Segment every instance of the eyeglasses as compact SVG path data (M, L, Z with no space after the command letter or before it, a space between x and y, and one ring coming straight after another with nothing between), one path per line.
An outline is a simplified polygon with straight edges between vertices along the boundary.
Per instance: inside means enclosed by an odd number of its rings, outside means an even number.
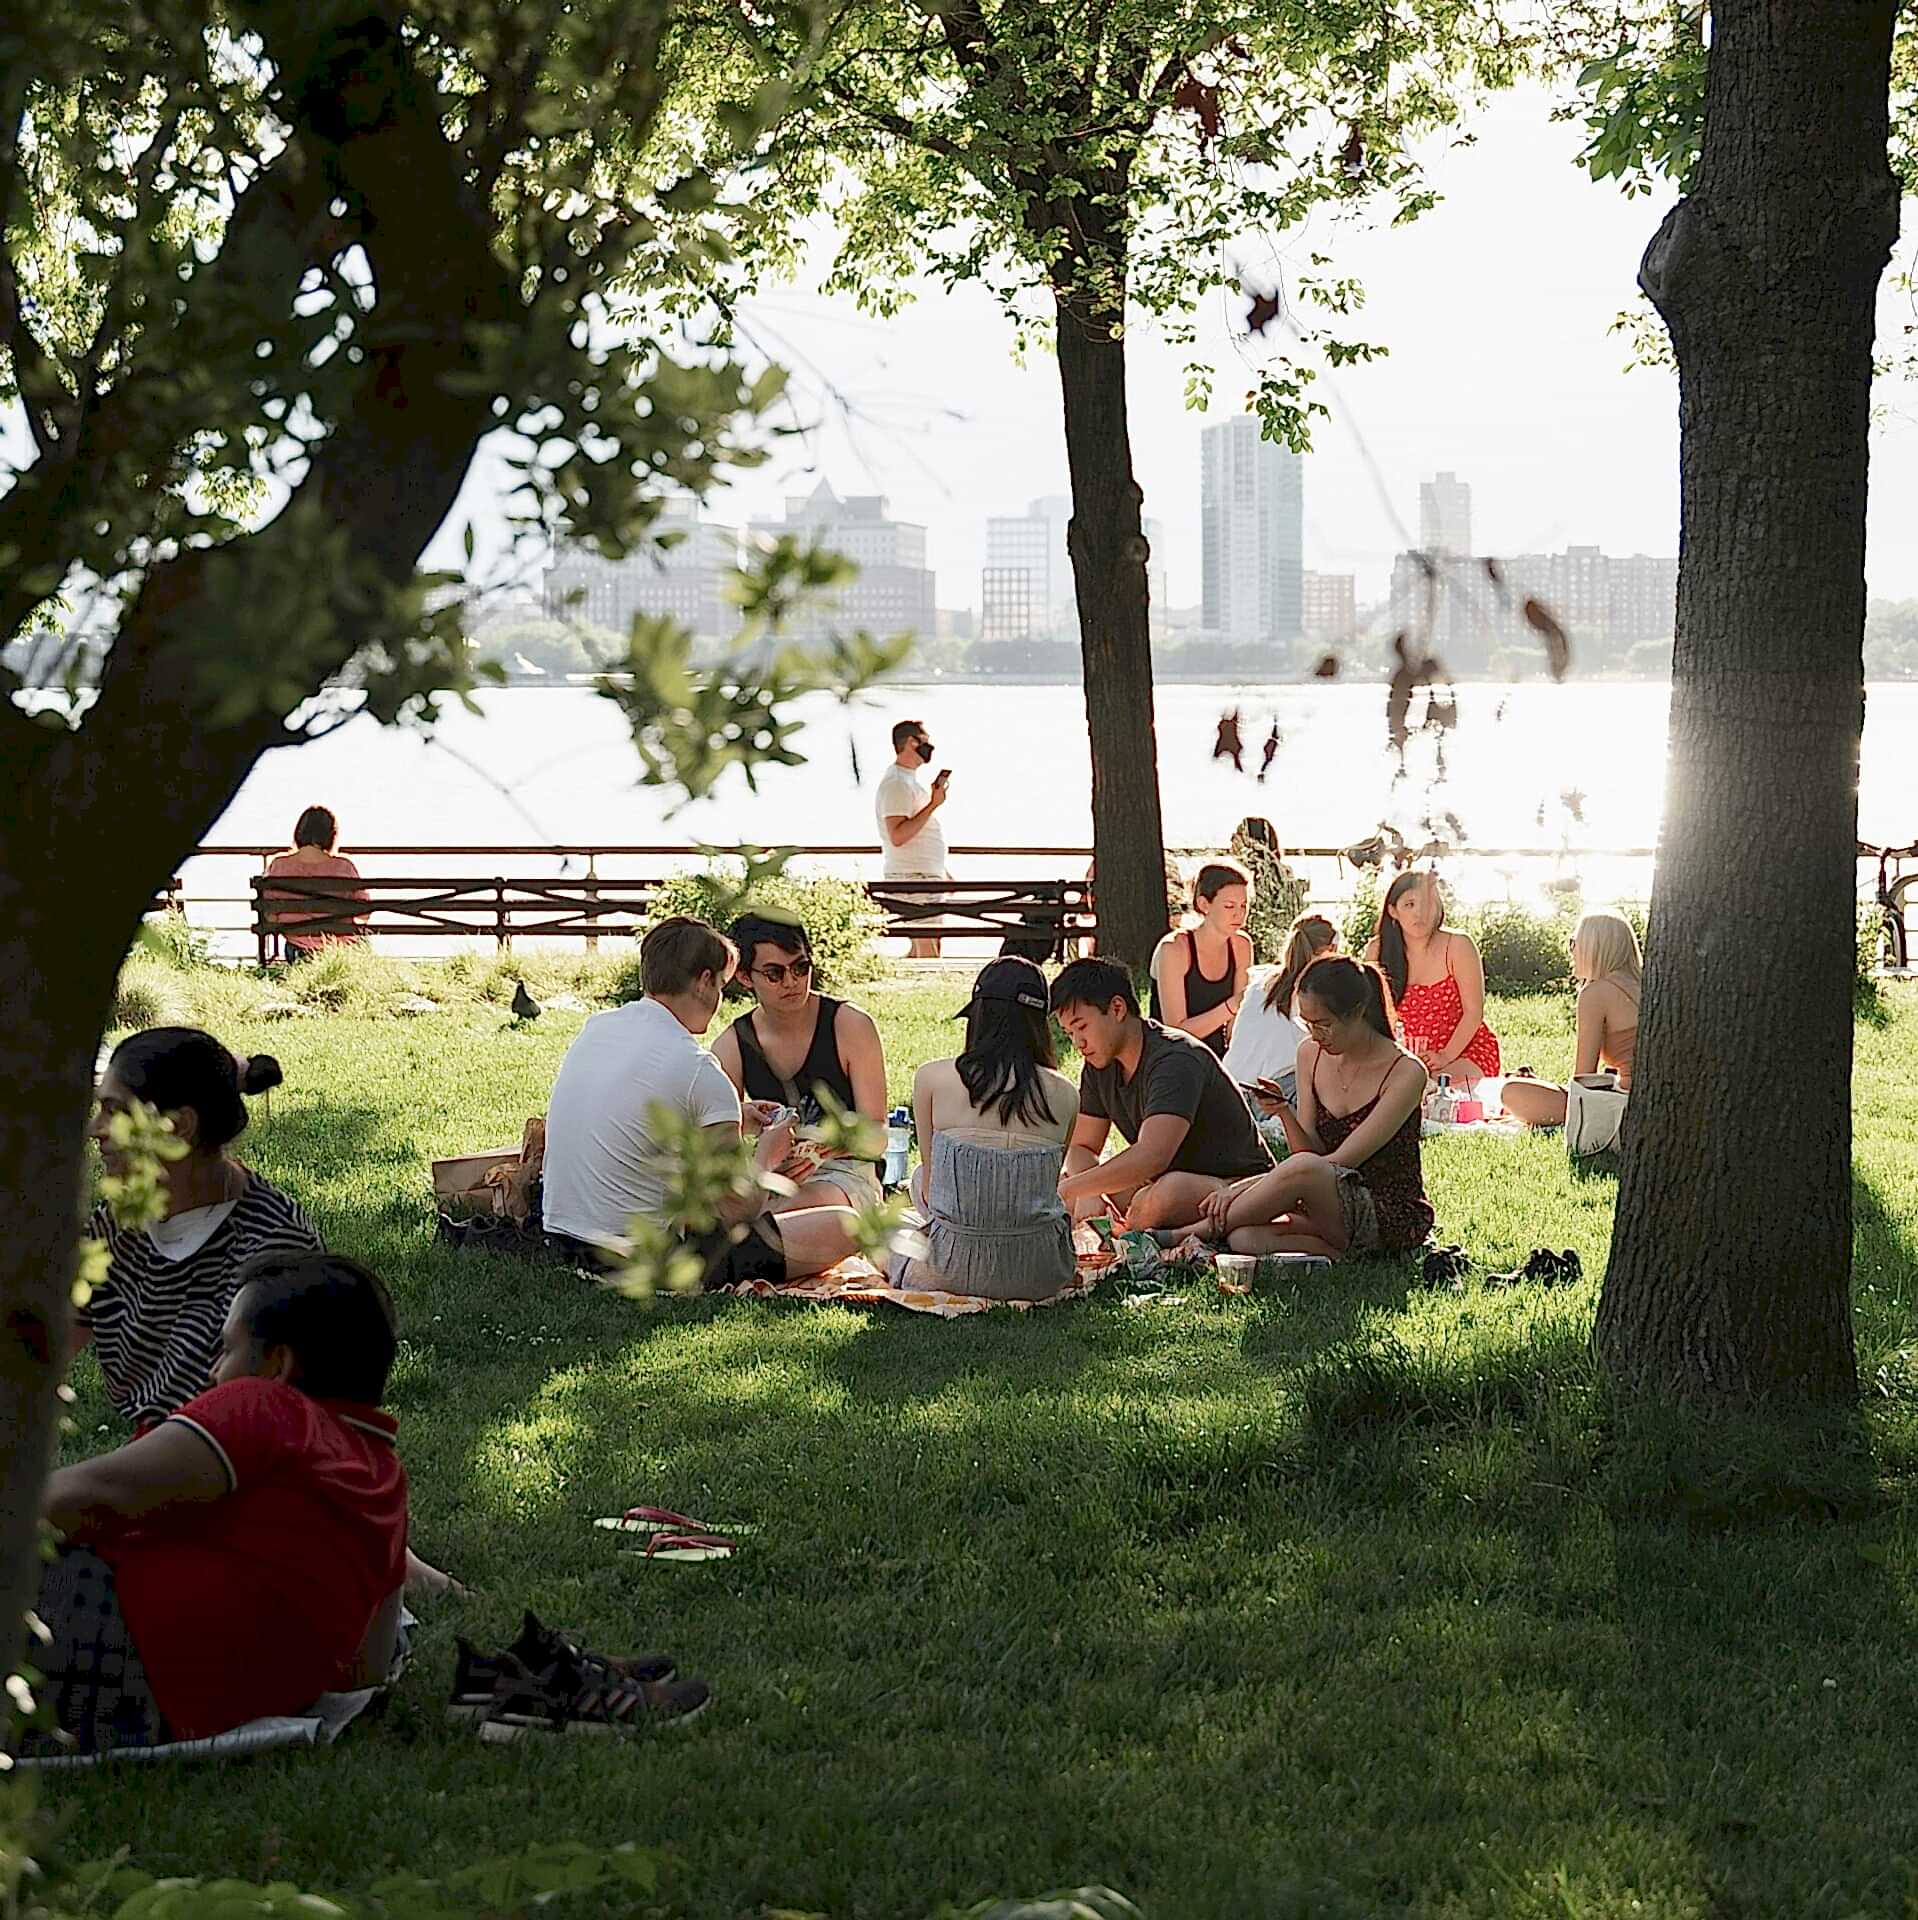
M796 984L810 979L813 971L813 962L809 957L801 956L788 963L774 963L752 969L755 977L762 978L769 984L777 986L785 983L789 976Z

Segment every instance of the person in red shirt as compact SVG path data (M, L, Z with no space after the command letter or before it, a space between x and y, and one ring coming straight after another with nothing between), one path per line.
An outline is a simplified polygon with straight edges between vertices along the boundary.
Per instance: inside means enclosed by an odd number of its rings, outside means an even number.
M37 1611L51 1641L28 1650L67 1751L210 1737L263 1716L299 1713L323 1693L384 1680L397 1634L407 1552L407 1480L395 1449L395 1419L380 1408L397 1343L392 1302L380 1279L354 1261L326 1253L263 1255L246 1269L226 1319L211 1387L128 1445L50 1476L42 1512L68 1543L44 1575Z

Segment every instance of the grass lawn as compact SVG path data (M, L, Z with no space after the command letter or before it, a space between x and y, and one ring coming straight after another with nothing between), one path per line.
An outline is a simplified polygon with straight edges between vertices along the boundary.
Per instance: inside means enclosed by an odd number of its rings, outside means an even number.
M383 1722L357 1727L333 1753L55 1782L77 1858L126 1848L151 1871L283 1876L310 1886L357 1888L401 1864L434 1874L544 1838L665 1845L673 1857L657 1912L730 1917L786 1907L839 1920L914 1920L946 1901L1104 1881L1159 1920L1242 1915L1833 1916L1910 1913L1918 1868L1918 1527L1895 1496L1862 1519L1766 1518L1629 1504L1584 1348L1611 1221L1612 1184L1571 1178L1557 1137L1428 1148L1441 1234L1497 1268L1541 1243L1578 1249L1590 1278L1571 1292L1423 1295L1404 1262L1361 1262L1297 1290L1132 1312L1113 1302L947 1323L903 1314L670 1300L645 1308L542 1269L434 1245L427 1160L513 1138L543 1098L580 1015L552 1013L521 1033L488 1006L407 1022L344 1016L247 1024L236 1002L221 1037L281 1057L288 1079L241 1149L302 1199L332 1244L377 1266L400 1298L405 1341L392 1392L414 1488L415 1544L477 1590L429 1609L415 1666ZM1858 1328L1878 1486L1898 1496L1918 1463L1918 992L1902 988L1858 1034ZM668 1646L719 1692L696 1726L623 1744L578 1740L491 1748L440 1720L456 1632L497 1644L527 1604L608 1649ZM648 1567L591 1522L641 1500L756 1529L730 1563ZM885 983L859 996L881 1017L901 1098L915 1061L951 1047L958 986ZM1569 1001L1494 1003L1510 1060L1569 1067ZM87 1361L77 1447L116 1440Z

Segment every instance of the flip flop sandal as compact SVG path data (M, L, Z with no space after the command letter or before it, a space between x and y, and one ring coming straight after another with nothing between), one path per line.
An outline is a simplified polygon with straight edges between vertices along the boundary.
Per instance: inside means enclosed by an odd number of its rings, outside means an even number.
M599 1518L594 1525L602 1530L643 1534L679 1533L684 1534L718 1533L719 1529L703 1521L665 1508L636 1505L619 1518ZM730 1537L753 1531L751 1524L736 1524L725 1529Z
M704 1532L677 1533L661 1531L653 1536L642 1553L628 1549L629 1557L642 1557L649 1561L701 1562L729 1558L736 1550L738 1542L727 1536Z

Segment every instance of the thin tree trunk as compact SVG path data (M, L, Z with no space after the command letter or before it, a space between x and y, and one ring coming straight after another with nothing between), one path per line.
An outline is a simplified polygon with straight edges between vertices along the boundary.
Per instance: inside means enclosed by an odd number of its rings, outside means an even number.
M1091 758L1097 913L1101 951L1142 970L1168 927L1149 624L1148 548L1141 521L1142 493L1134 477L1128 426L1124 341L1106 321L1078 313L1068 295L1058 300L1057 342L1072 502L1068 541L1078 607Z
M1861 727L1867 438L1875 294L1897 232L1897 192L1886 161L1893 0L1716 0L1702 154L1693 189L1652 240L1640 278L1670 327L1680 371L1682 533L1665 817L1654 884L1639 1063L1596 1343L1610 1375L1628 1390L1701 1404L1842 1400L1856 1393L1851 1311L1851 1076L1856 780Z

